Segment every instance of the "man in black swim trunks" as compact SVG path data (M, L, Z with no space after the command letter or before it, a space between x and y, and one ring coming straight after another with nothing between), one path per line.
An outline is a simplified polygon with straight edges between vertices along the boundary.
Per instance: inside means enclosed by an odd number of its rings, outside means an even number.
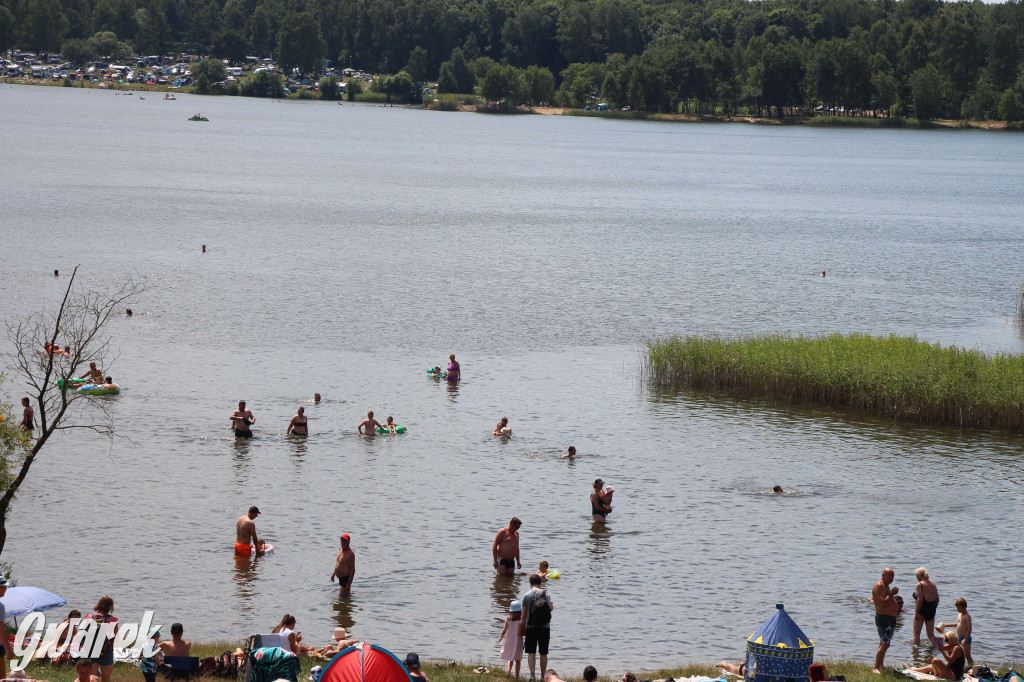
M251 438L253 435L250 427L255 422L255 418L250 410L246 409L246 402L244 400L238 402L238 409L233 412L230 417L234 430L236 438Z
M355 563L354 552L350 548L350 535L343 533L340 537L340 542L341 546L337 556L334 571L331 577L332 583L337 576L339 582L341 595L346 595L350 594L355 571Z
M513 575L517 567L522 568L519 552L519 529L523 523L517 517L513 517L507 527L503 528L497 533L492 547L493 565L497 571L498 575Z
M875 622L880 641L876 654L873 673L880 674L884 663L884 658L893 636L896 624L896 616L899 610L899 603L895 600L899 587L889 588L894 579L894 570L888 567L883 570L880 580L873 585L872 592L872 600L876 609Z

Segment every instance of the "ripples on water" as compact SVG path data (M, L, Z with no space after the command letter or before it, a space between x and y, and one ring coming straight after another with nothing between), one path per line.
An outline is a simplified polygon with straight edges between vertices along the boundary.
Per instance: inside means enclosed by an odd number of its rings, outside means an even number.
M77 434L48 445L14 509L7 554L23 583L53 588L80 608L109 592L124 619L154 607L164 622L183 621L192 639L232 638L270 629L288 610L309 642L326 642L335 623L392 649L441 658L496 660L501 623L510 599L526 590L526 577L495 578L490 570L490 541L513 514L521 517L524 569L545 558L565 576L549 586L556 602L552 664L610 670L740 656L746 638L783 602L825 655L871 659L877 642L866 597L882 566L893 565L905 594L916 566L927 565L943 596L938 619L952 620L954 598L965 595L975 618L978 659L1019 659L1020 546L1014 531L1021 519L1019 438L860 420L829 409L783 408L699 393L650 391L640 383L637 341L668 332L889 331L993 350L1021 350L1021 337L1008 321L1020 277L1023 137L995 134L676 125L534 117L510 118L181 96L178 103L121 98L97 91L4 88L1 304L5 317L52 303L66 280L46 274L82 262L82 280L104 287L124 269L148 276L149 288L132 317L110 325L120 357L111 371L125 387L115 406L123 438L110 444ZM254 502L264 511L258 528L279 550L258 561L232 557L232 521ZM329 580L339 532L351 532L358 562L354 594L342 600ZM615 511L607 528L591 524L587 496L597 476L616 487ZM364 439L354 427L368 408L408 426L405 437ZM227 414L244 397L257 416L256 439L238 444L227 429ZM463 363L465 380L455 391L423 374L454 350ZM311 436L305 441L282 436L297 405L306 404ZM502 414L510 417L515 437L506 443L488 435ZM889 660L910 657L908 616ZM209 126L184 121L196 109L211 117ZM575 462L558 459L570 443L580 450ZM788 494L766 494L778 482Z

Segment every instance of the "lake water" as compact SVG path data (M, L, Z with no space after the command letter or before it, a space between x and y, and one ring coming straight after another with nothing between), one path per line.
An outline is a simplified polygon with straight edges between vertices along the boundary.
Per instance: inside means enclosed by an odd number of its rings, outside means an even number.
M1021 438L897 425L822 409L779 408L693 392L652 391L640 378L642 340L671 333L891 332L991 351L1024 351L1012 316L1023 269L1024 135L986 132L859 130L739 125L690 125L541 116L495 117L364 106L185 96L172 101L93 90L4 86L0 91L0 299L4 318L54 306L76 263L83 282L105 289L129 271L149 279L133 316L108 326L119 358L107 368L125 389L114 403L120 437L111 443L80 433L55 439L43 451L13 509L6 552L20 583L52 589L83 610L110 593L123 620L155 608L158 622L183 621L189 639L236 639L270 629L288 611L309 642L327 643L335 624L401 654L496 662L502 617L527 578L496 579L490 566L490 541L513 514L521 518L524 568L546 559L564 575L549 586L555 603L551 665L571 675L590 662L603 672L742 656L744 641L782 602L824 655L871 660L877 643L868 595L883 566L893 566L909 603L915 567L925 564L940 588L939 620L954 620L954 598L964 595L975 618L974 658L984 661L1022 660ZM279 550L254 562L233 557L234 520L254 503L263 510L257 527ZM341 532L351 533L358 563L352 598L340 598L329 577ZM608 528L592 526L587 497L597 476L617 488ZM368 408L409 427L404 437L364 439L354 430ZM236 443L226 419L241 398L256 414L256 439ZM283 436L289 417L317 391L326 402L307 406L312 435L302 443ZM465 379L454 391L423 373L455 352ZM906 617L887 659L910 660L911 617ZM500 416L509 415L515 438L505 443L488 435ZM572 443L580 453L575 463L557 458ZM777 482L792 491L780 497L766 493Z

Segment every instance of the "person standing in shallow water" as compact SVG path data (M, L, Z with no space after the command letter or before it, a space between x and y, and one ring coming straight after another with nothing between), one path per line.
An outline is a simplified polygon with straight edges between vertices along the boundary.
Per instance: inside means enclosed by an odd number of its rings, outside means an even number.
M916 603L915 607L913 644L916 646L920 645L920 633L923 625L925 628L926 636L930 644L936 610L939 603L939 596L936 584L931 580L925 567L920 567L915 572L915 576L919 581L916 586L914 596Z
M291 420L286 431L286 435L291 435L304 436L308 435L308 424L306 416L304 414L304 407L300 406L297 411L297 413Z
M446 380L450 383L456 383L460 381L461 377L461 370L460 365L456 360L454 354L450 354L449 359L450 361L447 367L447 373Z
M887 567L882 572L880 580L875 583L872 589L872 601L876 610L875 619L876 629L880 640L875 659L873 673L880 674L884 663L884 658L893 636L896 624L896 616L899 611L899 603L895 600L899 589L898 587L889 588L894 579L894 572L892 568Z
M234 411L230 417L236 438L251 438L253 434L250 427L255 422L255 418L251 411L246 408L246 401L239 401L238 408Z

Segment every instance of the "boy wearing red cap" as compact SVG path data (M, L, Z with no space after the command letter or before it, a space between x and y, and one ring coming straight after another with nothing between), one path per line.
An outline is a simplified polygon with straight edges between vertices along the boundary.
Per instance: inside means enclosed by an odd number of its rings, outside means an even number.
M332 583L337 576L340 587L340 594L345 595L350 594L355 571L355 558L353 550L350 549L350 537L347 533L340 536L340 549L337 556L335 566L331 578Z

